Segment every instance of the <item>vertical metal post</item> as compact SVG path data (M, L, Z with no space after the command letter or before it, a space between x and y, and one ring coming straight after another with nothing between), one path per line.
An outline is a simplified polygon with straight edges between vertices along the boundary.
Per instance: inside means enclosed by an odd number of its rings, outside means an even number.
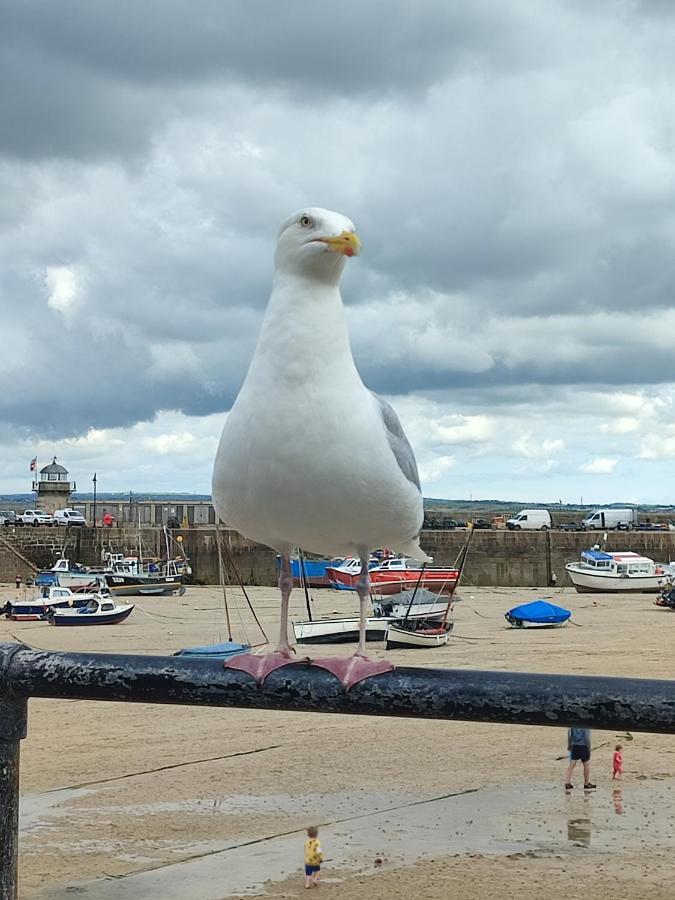
M0 900L16 900L18 893L18 850L19 794L20 740L26 737L27 721L27 699L0 696Z

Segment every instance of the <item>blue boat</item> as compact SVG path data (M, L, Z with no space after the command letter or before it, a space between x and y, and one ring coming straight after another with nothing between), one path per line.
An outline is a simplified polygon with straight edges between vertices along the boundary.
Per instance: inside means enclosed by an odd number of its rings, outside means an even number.
M196 658L227 659L238 654L250 652L251 646L233 642L222 642L199 647L181 649L172 655Z
M328 566L336 564L334 560L322 559L311 559L303 558L302 561L306 582L309 587L330 587L330 582L327 576L326 569ZM302 586L301 573L301 560L298 558L291 558L291 569L295 586ZM280 569L281 557L277 556L276 561L277 573Z
M559 627L565 624L571 617L571 611L542 600L536 600L530 603L518 606L505 613L505 617L512 626L517 628L550 627Z

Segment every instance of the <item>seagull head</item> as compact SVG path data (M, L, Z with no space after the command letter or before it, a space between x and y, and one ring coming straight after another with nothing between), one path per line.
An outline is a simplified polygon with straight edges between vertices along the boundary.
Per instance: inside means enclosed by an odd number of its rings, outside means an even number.
M299 211L287 219L280 228L275 257L276 269L336 283L340 277L346 258L360 254L361 244L352 221L339 213L320 208L311 207Z

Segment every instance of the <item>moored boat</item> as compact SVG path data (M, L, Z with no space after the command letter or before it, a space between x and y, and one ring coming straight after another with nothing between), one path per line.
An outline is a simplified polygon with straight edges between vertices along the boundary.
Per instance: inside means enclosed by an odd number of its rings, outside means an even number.
M71 563L68 558L63 557L58 559L50 569L39 572L35 578L35 584L41 586L58 585L65 588L82 589L92 588L97 589L104 575L101 571L95 571L75 563Z
M446 645L449 641L449 636L454 624L449 621L435 625L423 620L417 624L409 619L402 622L390 622L387 628L385 640L385 649L431 648Z
M49 623L58 626L68 626L118 624L126 619L134 609L134 605L126 605L116 604L112 598L102 598L92 597L86 604L76 609L52 608L47 615Z
M111 593L116 596L137 595L169 595L181 590L183 586L183 560L169 560L162 564L151 562L142 565L136 557L124 557L120 554L115 554L111 559L109 565L104 574L106 584Z
M383 595L397 594L404 590L413 589L418 586L425 589L433 591L437 594L452 594L455 588L459 573L456 567L430 567L424 566L414 558L387 558L369 572L373 592Z
M73 592L70 588L54 585L42 588L40 595L29 599L11 600L5 604L4 611L6 617L16 621L34 621L43 619L51 608L79 608L87 603L97 595L92 593Z
M571 616L571 611L542 600L535 601L515 607L505 613L505 618L514 628L545 628L560 627L566 625Z
M656 563L651 559L630 551L610 552L596 549L582 551L580 562L566 564L565 568L577 591L582 593L587 592L656 593L667 583L668 575L663 566Z

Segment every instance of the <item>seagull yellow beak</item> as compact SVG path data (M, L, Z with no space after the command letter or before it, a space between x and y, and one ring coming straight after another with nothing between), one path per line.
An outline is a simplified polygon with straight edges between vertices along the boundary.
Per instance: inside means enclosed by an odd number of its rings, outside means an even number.
M361 242L356 233L344 230L339 236L321 239L327 246L329 251L341 253L349 257L355 256L360 254L361 246Z

